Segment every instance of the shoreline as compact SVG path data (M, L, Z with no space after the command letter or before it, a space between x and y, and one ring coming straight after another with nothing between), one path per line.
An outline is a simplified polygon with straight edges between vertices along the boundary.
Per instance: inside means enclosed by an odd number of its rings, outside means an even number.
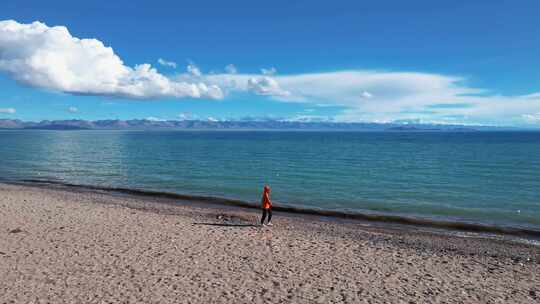
M362 212L309 208L298 207L287 205L278 205L273 207L273 210L292 214L322 216L337 219L357 220L392 225L402 225L407 226L411 229L417 227L447 230L448 233L459 232L470 232L489 235L495 235L516 237L540 244L540 230L538 229L480 223L476 223L467 221L435 219L424 217L417 217L401 215L370 212ZM84 185L50 180L24 179L23 180L5 181L0 180L0 183L28 186L44 187L53 186L68 190L72 189L101 191L152 198L163 198L173 200L196 202L216 205L217 206L229 206L252 209L259 209L258 204L251 203L246 201L221 197L182 194L178 193L119 187L110 187L91 185Z
M367 221L342 219L275 211L272 228L255 225L260 217L259 210L157 197L147 197L79 188L66 188L51 186L26 186L0 183L0 285L0 302L26 303L33 302L121 303L128 302L161 303L360 303L427 303L529 303L540 300L540 247L511 240L484 238L474 233L452 235L401 225L396 226Z

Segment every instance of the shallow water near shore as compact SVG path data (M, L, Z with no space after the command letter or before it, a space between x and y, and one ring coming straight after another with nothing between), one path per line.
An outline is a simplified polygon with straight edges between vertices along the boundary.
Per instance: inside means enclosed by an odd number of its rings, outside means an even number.
M95 186L132 188L202 196L222 197L257 203L262 185L269 183L272 188L272 198L276 203L301 208L407 216L435 220L455 221L532 229L540 229L540 132L270 132L154 131L150 132L126 131L0 131L0 176L5 180L36 179Z

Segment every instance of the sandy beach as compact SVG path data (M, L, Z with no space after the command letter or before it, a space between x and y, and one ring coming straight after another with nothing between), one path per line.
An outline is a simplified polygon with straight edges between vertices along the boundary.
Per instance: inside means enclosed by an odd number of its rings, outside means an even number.
M316 216L288 215L276 212L273 228L253 226L260 213L256 210L215 206L156 198L140 197L77 189L0 184L0 303L540 303L540 247L512 241L481 238L468 234L460 237L422 231L413 227L385 226L366 222L342 221Z

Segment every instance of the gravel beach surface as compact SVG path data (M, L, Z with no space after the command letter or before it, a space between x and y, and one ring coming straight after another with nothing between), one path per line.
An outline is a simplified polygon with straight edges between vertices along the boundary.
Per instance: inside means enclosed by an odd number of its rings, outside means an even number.
M261 227L256 224L259 212L255 210L201 204L77 189L0 184L0 303L540 303L540 246L461 232L459 236L420 229L356 221L340 221L323 217L295 215L274 212L274 227Z

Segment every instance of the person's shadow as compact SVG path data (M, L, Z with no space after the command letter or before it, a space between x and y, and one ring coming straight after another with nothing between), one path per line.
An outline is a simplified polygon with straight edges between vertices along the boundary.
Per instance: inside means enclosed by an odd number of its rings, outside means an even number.
M222 223L193 223L193 225L205 225L210 226L229 227L257 227L256 225L252 224L246 224Z

